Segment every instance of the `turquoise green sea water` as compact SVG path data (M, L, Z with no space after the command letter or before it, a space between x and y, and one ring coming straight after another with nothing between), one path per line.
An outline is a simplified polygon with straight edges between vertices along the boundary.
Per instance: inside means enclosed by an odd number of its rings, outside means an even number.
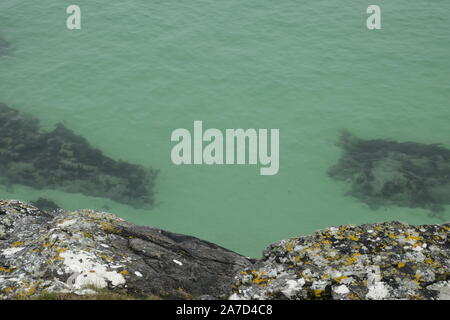
M197 236L247 255L259 256L262 249L271 242L293 236L303 235L328 226L352 223L398 220L414 223L436 223L442 221L429 216L427 210L391 207L374 211L356 199L344 195L350 186L330 179L325 172L339 159L342 150L335 146L340 130L347 129L363 138L383 138L450 145L449 127L450 115L450 54L449 1L376 0L382 11L382 30L370 31L365 26L367 6L374 2L344 0L340 1L196 0L132 0L124 2L93 0L53 1L1 0L0 5L0 36L13 43L15 49L11 55L0 57L0 101L39 118L44 127L51 128L60 120L110 157L161 169L156 188L158 205L152 210L135 209L109 200L51 190L38 190L18 185L12 189L0 186L0 198L30 200L44 195L66 208L101 208L106 204L110 211L133 222ZM256 166L174 166L170 159L172 129L191 128L194 120L204 120L204 126L218 128L280 128L280 172L274 176L260 176ZM78 3L82 12L82 30L69 31L66 27L66 6ZM450 207L443 215L448 220Z

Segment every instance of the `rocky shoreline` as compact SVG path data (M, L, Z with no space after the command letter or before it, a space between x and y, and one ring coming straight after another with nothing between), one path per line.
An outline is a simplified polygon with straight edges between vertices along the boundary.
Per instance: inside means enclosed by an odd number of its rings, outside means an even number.
M248 258L216 245L190 236L177 234L150 227L133 225L112 214L90 210L66 211L45 211L23 202L3 199L0 203L0 299L31 299L47 293L65 293L82 296L95 294L98 289L123 293L136 297L162 299L450 299L450 224L415 226L397 222L328 228L307 236L280 241L269 246L260 260Z

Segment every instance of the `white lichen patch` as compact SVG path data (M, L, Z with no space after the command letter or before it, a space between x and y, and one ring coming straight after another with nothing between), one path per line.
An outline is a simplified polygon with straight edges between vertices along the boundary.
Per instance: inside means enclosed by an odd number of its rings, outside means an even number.
M15 247L13 248L9 248L2 250L2 255L6 256L10 256L14 254L23 250L25 248L21 247Z
M302 288L305 283L305 279L301 278L300 279L296 281L294 280L287 280L286 283L286 287L280 291L287 297L290 298L294 295Z
M60 254L60 257L63 258L63 263L65 267L65 273L76 274L71 285L76 289L81 289L89 285L92 285L99 288L103 288L107 287L109 282L113 286L117 286L125 284L125 279L122 274L115 271L108 271L108 265L101 263L97 257L93 253L84 251L76 252L68 250Z
M230 295L228 299L231 300L242 300L240 296L238 294L234 293L235 294Z
M73 225L77 222L77 219L71 219L69 220L63 220L60 224L59 222L58 227L63 228Z
M350 291L346 285L342 285L335 287L334 290L335 293L344 295L349 293Z
M427 287L427 289L429 289L438 292L437 300L450 300L450 281L441 281Z
M377 282L372 285L368 287L369 291L366 296L369 299L378 300L387 299L389 295L389 291L387 286L382 282Z

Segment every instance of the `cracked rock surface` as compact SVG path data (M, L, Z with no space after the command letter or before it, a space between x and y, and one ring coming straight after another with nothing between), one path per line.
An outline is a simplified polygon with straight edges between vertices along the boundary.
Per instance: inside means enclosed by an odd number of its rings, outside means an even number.
M250 261L240 255L208 242L189 236L181 235L149 227L133 225L111 214L89 210L46 212L23 202L15 201L0 201L0 299L9 299L31 297L47 292L88 293L90 287L120 290L135 295L154 295L161 298L175 298L188 299L204 295L219 297L229 292L235 273L250 265Z

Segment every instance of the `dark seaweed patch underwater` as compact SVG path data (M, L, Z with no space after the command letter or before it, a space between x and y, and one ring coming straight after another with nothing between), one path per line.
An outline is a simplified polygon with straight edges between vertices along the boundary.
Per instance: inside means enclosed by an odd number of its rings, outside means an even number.
M12 47L11 43L0 37L0 56L3 56L9 54L12 49Z
M372 208L393 205L412 208L425 208L435 213L444 211L444 206L450 204L450 150L436 144L424 144L412 142L399 142L387 140L362 140L345 131L341 137L339 145L343 148L343 155L335 166L331 167L328 173L333 178L350 182L352 187L349 194L368 204Z
M30 202L32 205L42 210L47 211L54 211L60 209L61 209L56 203L49 199L43 198L41 197L37 199Z
M4 104L0 103L0 175L6 184L20 184L39 189L46 188L85 194L84 195L108 198L135 207L146 207L154 204L154 183L159 171L152 169L147 169L142 166L121 161L116 161L102 154L100 150L93 148L84 137L80 137L60 123L53 131L47 132L40 130L39 121L33 117L20 113Z

